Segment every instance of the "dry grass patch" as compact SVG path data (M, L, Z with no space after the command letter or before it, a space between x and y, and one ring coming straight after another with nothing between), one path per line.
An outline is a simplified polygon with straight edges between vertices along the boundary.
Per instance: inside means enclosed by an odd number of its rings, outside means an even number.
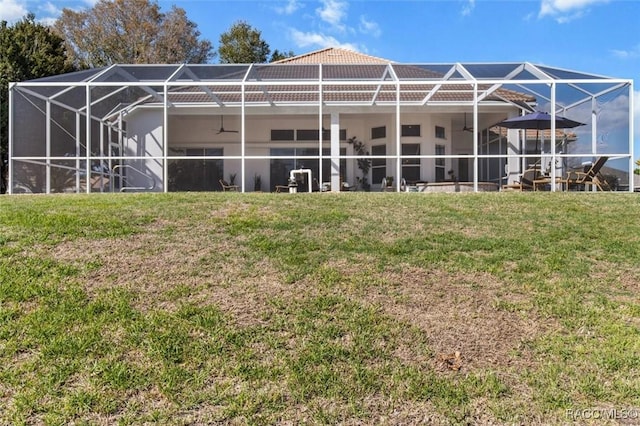
M366 301L380 307L386 313L426 332L435 354L445 355L460 352L465 370L510 367L532 363L534 359L513 355L523 349L523 343L534 340L551 327L531 312L511 311L498 307L501 300L513 303L525 302L524 296L506 293L504 284L488 274L449 273L441 271L434 271L413 267L404 267L401 272L386 272L383 279L389 284L387 288L370 288L363 296Z
M191 226L179 228L174 224L170 224L171 230L170 236L165 234L167 227L156 224L134 238L92 239L78 239L58 244L48 253L40 252L38 256L48 255L57 260L81 267L88 264L95 265L80 276L84 289L91 295L106 289L122 288L135 293L134 307L146 311L157 309L175 312L179 303L213 304L231 315L240 326L258 323L270 297L294 292L290 286L284 284L280 274L267 259L250 260L243 254L247 249L205 225L195 230Z

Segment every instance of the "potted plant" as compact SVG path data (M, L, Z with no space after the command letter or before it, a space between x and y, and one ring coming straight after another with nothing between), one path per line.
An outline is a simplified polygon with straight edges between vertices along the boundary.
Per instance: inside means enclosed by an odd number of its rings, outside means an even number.
M386 186L389 187L393 187L394 176L386 176L385 178L386 182Z
M236 173L232 173L229 175L229 179L230 185L235 185Z
M358 168L362 171L362 177L356 177L357 182L362 189L366 191L369 191L371 187L368 181L368 175L371 165L371 160L366 158L357 158L357 164ZM355 136L347 140L349 144L353 145L354 153L360 156L369 155L369 153L366 149L364 143L360 141Z

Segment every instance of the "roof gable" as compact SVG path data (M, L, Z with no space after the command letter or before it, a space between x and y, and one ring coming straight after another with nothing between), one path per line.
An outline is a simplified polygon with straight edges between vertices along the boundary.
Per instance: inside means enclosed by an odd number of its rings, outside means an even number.
M364 54L343 48L332 47L322 49L274 62L276 64L366 64L384 64L395 63L393 61Z

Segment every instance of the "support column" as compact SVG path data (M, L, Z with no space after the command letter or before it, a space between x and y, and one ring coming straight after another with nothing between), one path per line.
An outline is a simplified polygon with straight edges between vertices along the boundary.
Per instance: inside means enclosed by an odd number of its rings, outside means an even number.
M100 174L99 178L100 188L100 192L104 191L103 187L104 185L104 133L105 127L104 122L101 121L100 124L100 148L99 153L100 157L99 168Z
M46 164L46 168L45 191L47 195L51 193L51 133L51 102L48 100L46 103L46 121L45 126Z
M318 179L319 190L322 191L324 179L323 172L323 135L324 131L323 116L323 91L322 78L323 68L322 64L319 64L319 78L318 95L319 99L318 108L318 129L319 137L318 135L319 144L318 148L319 160L318 169L319 171L317 179ZM312 181L308 184L312 185Z
M168 157L169 153L168 148L169 133L168 124L169 119L168 112L168 86L165 83L163 97L164 95L163 104L163 184L163 192L166 193L168 192L168 184L169 180L168 171Z
M634 154L634 143L633 139L634 131L634 96L633 83L630 83L629 88L629 136L629 155L630 153L629 162L629 192L634 192L634 171L635 167Z
M118 154L120 158L117 159L117 165L119 165L120 174L118 177L118 187L119 191L122 187L123 181L123 167L124 161L122 158L124 155L124 145L125 133L123 129L123 114L121 110L118 119ZM116 190L112 183L112 191Z
M401 158L400 156L402 147L401 140L401 119L400 100L401 92L400 87L400 83L396 82L396 124L395 153L395 171L395 179L396 191L400 191L401 186L402 174ZM384 191L384 187L382 190Z
M474 146L473 152L474 158L473 165L474 163L473 184L474 192L478 192L478 172L479 162L478 153L479 137L478 139L479 132L477 131L478 127L478 87L477 83L474 83L473 112L473 127L474 131L473 136L473 142Z
M14 167L13 152L13 114L14 110L13 97L13 90L15 87L15 83L10 83L8 89L8 152L9 158L7 176L7 193L12 195L13 191L13 171Z
M106 127L108 132L107 136L107 161L109 192L113 192L113 186L115 181L115 177L113 171L114 164L113 163L113 144L114 146L113 137L113 124Z
M592 156L597 156L597 101L595 97L592 97L592 109L591 113L592 117L592 135L591 152Z
M592 165L596 161L597 153L597 101L595 97L592 97L592 142L591 151L592 159L591 158ZM591 191L594 192L596 191L596 186L591 184ZM633 169L629 171L633 174ZM585 186L585 192L586 190L586 184Z
M519 176L524 170L522 167L523 158L519 156L522 154L521 133L518 129L507 129L506 148L506 153L508 156L506 160L506 172L507 184L511 185L518 181L519 181ZM512 118L516 116L516 114L509 114L508 118ZM514 155L518 155L518 157L511 157Z
M550 167L551 175L550 173L551 181L551 192L556 192L556 115L556 89L557 87L555 83L552 83L551 88L551 135L550 139L551 149L551 160Z
M400 186L402 183L402 159L399 157L402 152L402 122L400 118L400 82L396 80L396 171L395 175L396 191L400 192ZM382 190L384 191L384 187Z
M340 127L339 114L332 111L331 116L331 188L332 192L340 192L340 153Z
M76 129L75 127L76 136L75 140L76 144L76 157L75 164L76 174L75 172L76 178L76 193L80 193L81 181L81 175L80 171L81 167L80 161L81 149L81 115L79 112L76 112Z
M86 150L86 158L85 177L86 181L85 188L88 195L91 191L91 87L88 85L86 85Z
M505 176L507 171L504 166L507 164L505 160L503 164L503 160L501 157L499 160L499 185L500 189L504 183L503 180L503 176ZM500 155L504 153L503 148L503 139L501 134L499 134L498 137L498 152Z
M245 177L246 169L246 117L245 92L245 84L243 81L241 88L241 127L240 131L241 139L241 192L244 193L246 192L246 181Z

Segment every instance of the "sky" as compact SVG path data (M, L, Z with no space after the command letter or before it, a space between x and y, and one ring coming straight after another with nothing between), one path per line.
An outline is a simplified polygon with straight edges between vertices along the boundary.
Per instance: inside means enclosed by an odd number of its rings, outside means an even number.
M238 21L244 21L260 31L272 50L289 51L300 54L331 46L343 47L398 62L528 62L607 76L634 80L634 133L636 158L640 157L640 0L333 0L306 1L302 0L157 0L162 11L169 11L173 4L184 9L189 19L196 23L203 38L209 39L217 50L220 35ZM64 8L78 10L92 6L97 0L0 0L0 20L14 22L29 12L35 13L36 19L44 23L54 22Z

